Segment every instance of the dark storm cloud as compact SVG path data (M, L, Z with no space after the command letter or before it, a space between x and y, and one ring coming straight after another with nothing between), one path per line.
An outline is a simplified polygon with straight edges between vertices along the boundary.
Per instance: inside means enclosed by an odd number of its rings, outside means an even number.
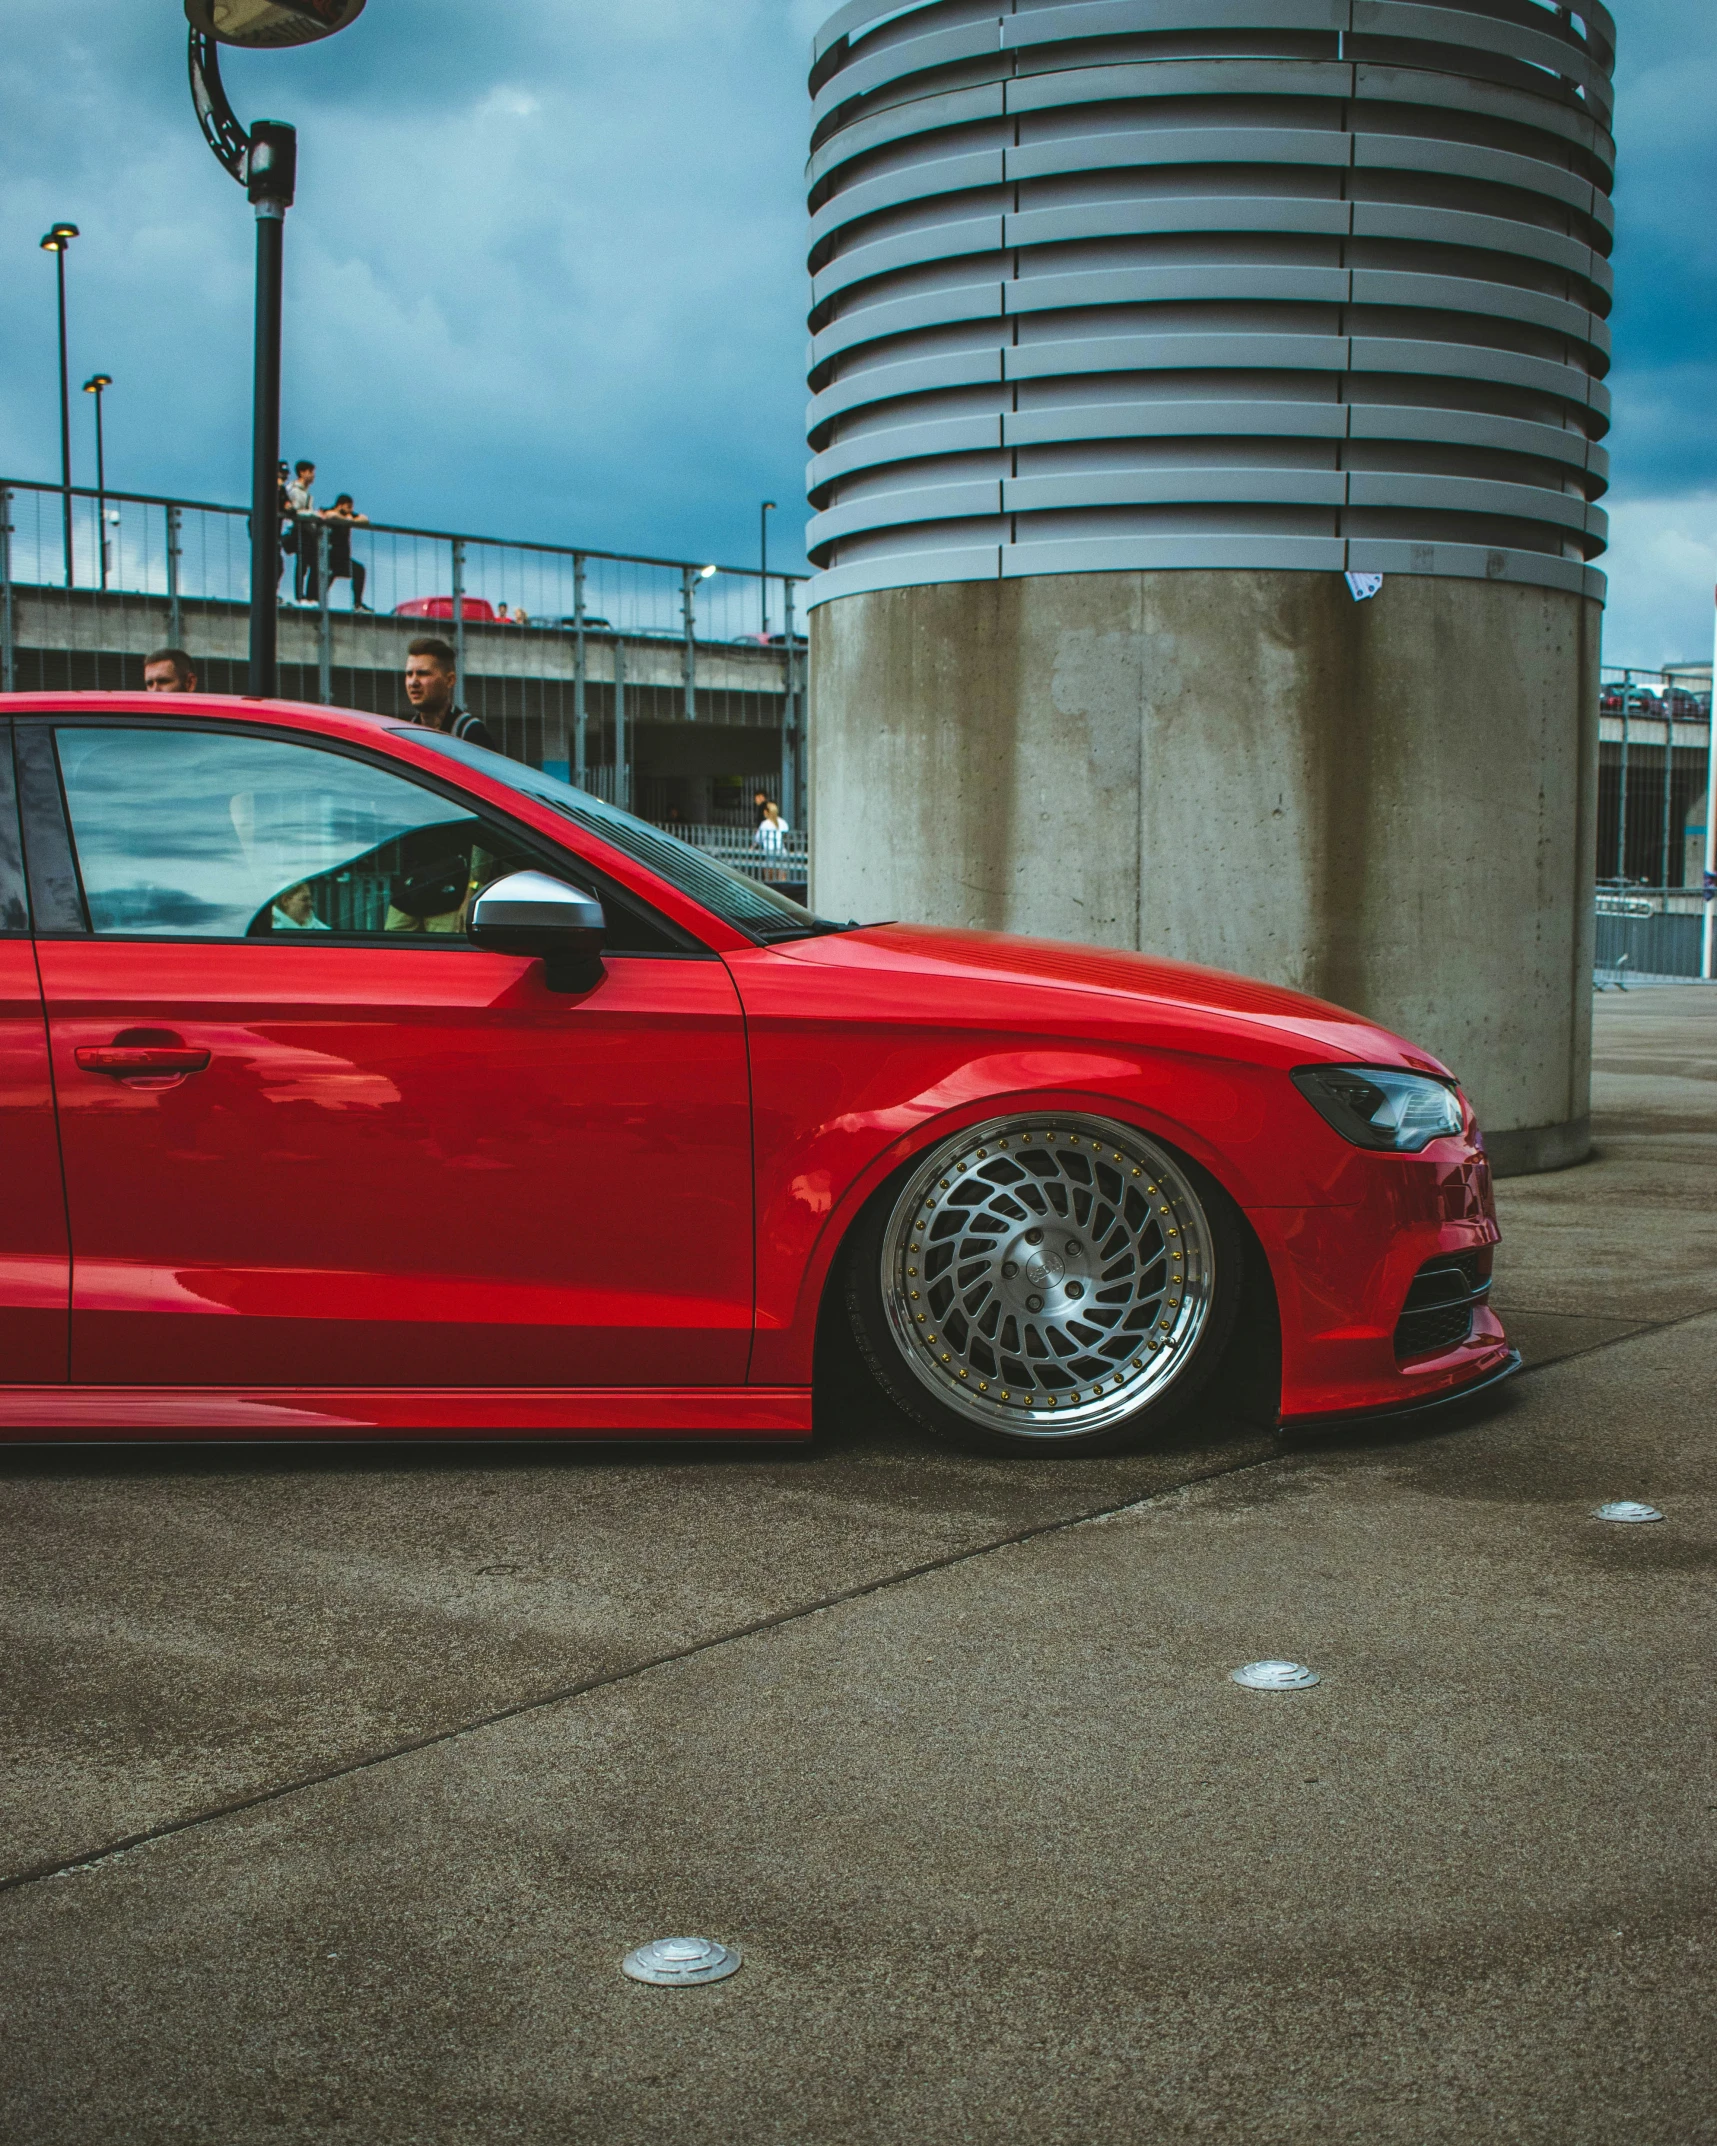
M316 457L324 495L347 487L373 516L658 551L751 558L758 498L802 496L804 55L815 14L772 0L637 0L623 9L558 0L376 0L342 38L293 55L228 55L227 82L240 116L285 116L300 126L300 200L289 221L283 452ZM252 222L241 194L200 143L185 88L183 19L175 0L96 0L71 15L51 0L14 0L0 80L0 465L20 475L52 476L57 463L51 269L34 242L56 216L82 226L71 260L73 368L110 370L109 467L118 485L234 499L246 488ZM785 564L795 535L784 513L775 554Z
M289 229L285 451L317 456L323 495L348 487L374 516L665 552L752 557L757 498L779 499L778 559L802 494L804 64L819 0L375 0L342 38L295 55L234 55L228 73L237 107L299 123L304 177ZM56 465L51 271L35 240L56 216L83 226L71 262L74 367L116 375L108 406L113 474L120 484L232 499L246 488L251 224L241 196L203 149L189 112L179 0L10 0L0 78L0 467L50 477ZM1651 663L1709 646L1717 543L1717 14L1711 0L1618 0L1620 152L1610 654Z
M1712 592L1717 576L1717 10L1706 0L1614 0L1618 31L1618 161L1614 393L1612 524L1606 654L1611 660L1647 665L1711 654L1713 628Z

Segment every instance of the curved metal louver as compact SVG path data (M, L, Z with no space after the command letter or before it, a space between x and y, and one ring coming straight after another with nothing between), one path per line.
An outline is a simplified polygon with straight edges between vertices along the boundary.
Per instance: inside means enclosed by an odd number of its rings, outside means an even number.
M810 402L812 600L913 583L1117 569L1227 567L1400 571L1531 582L1600 597L1607 411L1613 23L1591 0L1090 0L849 0L819 33L812 79Z

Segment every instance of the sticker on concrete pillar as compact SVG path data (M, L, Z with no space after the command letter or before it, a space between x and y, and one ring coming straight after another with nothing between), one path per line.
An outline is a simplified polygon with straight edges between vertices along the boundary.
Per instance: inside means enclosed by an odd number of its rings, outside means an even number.
M1380 591L1384 578L1382 573L1349 571L1344 576L1354 602L1359 602L1373 597Z

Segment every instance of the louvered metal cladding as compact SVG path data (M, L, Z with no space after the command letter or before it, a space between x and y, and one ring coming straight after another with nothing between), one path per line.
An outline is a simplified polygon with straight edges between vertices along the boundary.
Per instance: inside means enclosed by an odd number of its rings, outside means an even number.
M810 407L812 604L870 589L989 577L1168 567L1405 571L1534 583L1600 597L1607 421L1613 23L1591 0L1574 10L1525 0L951 0L849 0L819 33L813 76Z

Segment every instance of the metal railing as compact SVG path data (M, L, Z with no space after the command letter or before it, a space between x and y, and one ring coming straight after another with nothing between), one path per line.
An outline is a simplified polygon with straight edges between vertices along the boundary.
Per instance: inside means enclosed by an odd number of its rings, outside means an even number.
M1601 673L1597 885L1594 963L1599 988L1624 988L1630 978L1698 978L1712 975L1711 908L1716 891L1708 869L1708 818L1712 786L1710 685L1699 673L1608 668Z
M683 823L671 819L657 823L686 841L753 878L789 891L805 889L808 878L808 840L804 829L783 828L779 844L765 845L754 832L742 826Z
M617 803L651 780L632 752L640 724L711 723L754 734L776 733L780 758L768 781L790 820L803 823L805 703L802 577L740 566L316 516L288 526L280 580L282 692L300 698L401 713L401 628L440 633L456 647L465 699L516 756L588 782L607 766ZM72 487L72 572L66 573L62 488L23 480L0 480L0 690L116 687L140 683L140 657L155 645L192 646L206 687L242 690L243 625L251 590L247 510L217 503Z
M1597 872L1601 886L1617 890L1646 888L1660 895L1701 890L1705 865L1706 802L1709 793L1710 687L1669 673L1607 668L1601 682Z

